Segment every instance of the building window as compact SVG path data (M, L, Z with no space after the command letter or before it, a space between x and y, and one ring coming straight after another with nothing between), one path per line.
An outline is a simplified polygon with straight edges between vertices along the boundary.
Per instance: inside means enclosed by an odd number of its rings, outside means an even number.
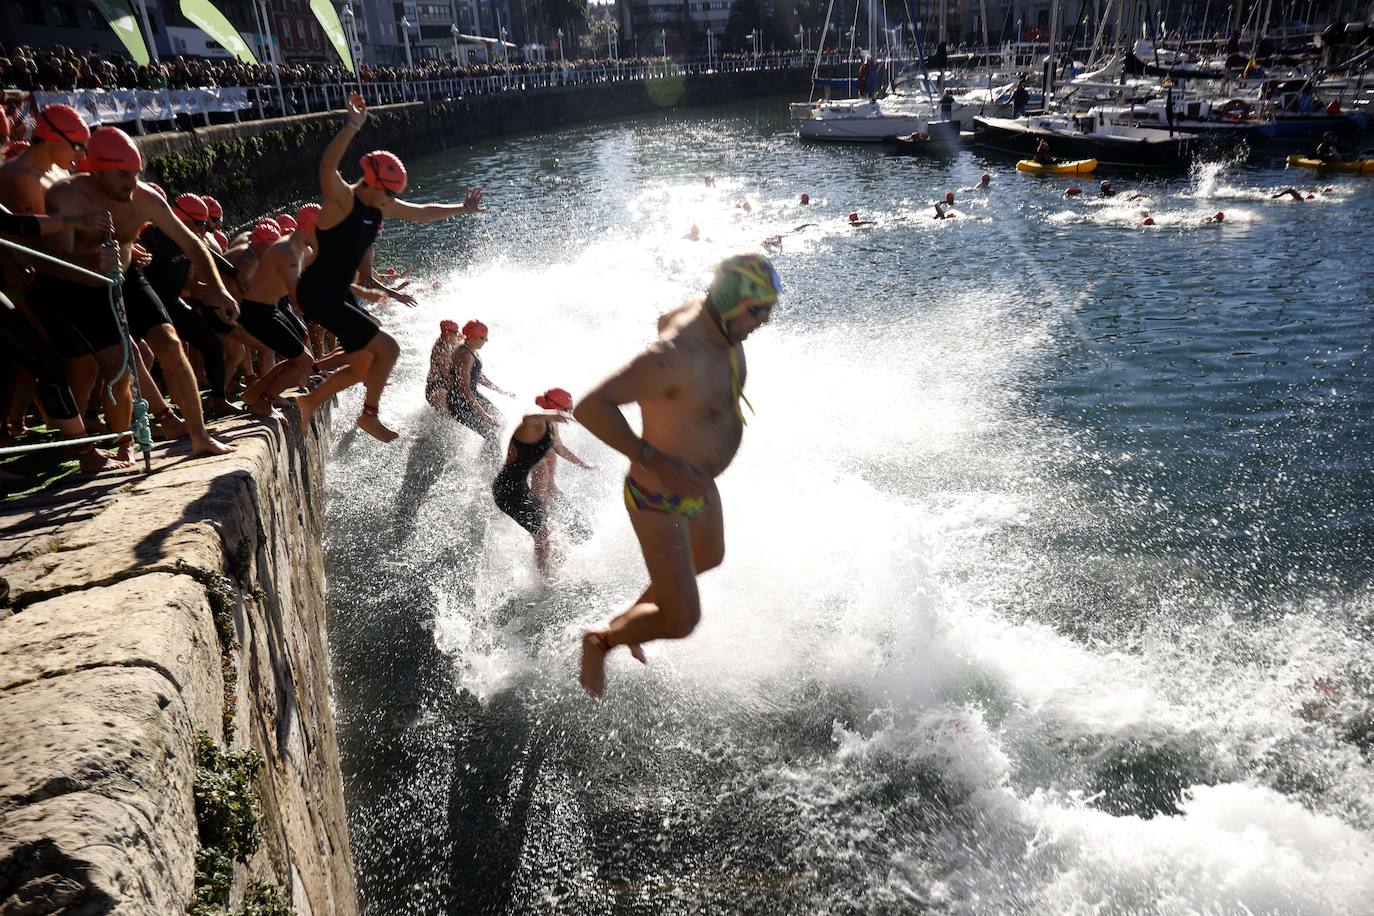
M22 24L29 25L46 25L40 0L21 0L20 7L20 16Z
M50 6L54 12L55 24L64 27L76 28L79 24L76 12L75 7L66 3L55 3Z
M304 24L303 20L297 19L296 22L296 30L297 36L303 47L305 46L306 37Z

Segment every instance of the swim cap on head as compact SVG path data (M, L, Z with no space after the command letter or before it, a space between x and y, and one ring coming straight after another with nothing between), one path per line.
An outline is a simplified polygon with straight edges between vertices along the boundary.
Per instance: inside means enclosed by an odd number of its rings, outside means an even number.
M382 149L365 154L360 160L364 182L369 186L397 193L403 190L407 184L408 174L402 161L393 153Z
M25 151L30 148L30 142L23 140L17 140L10 143L6 149L4 154L6 162L16 158Z
M1221 222L1225 220L1225 216L1224 211L1219 211L1215 214L1214 218L1217 222Z
M223 209L220 203L214 197L207 195L201 195L202 199L207 205L210 219L222 219L223 215Z
M1078 187L1074 186L1075 187L1069 187L1065 192L1066 196L1076 196L1082 194L1082 189Z
M262 220L256 224L250 235L251 244L263 246L270 245L282 237L282 233L277 223L272 220Z
M287 213L281 213L274 218L280 227L283 234L290 234L297 229L297 223L296 218Z
M536 396L534 400L536 405L544 409L566 411L571 410L573 405L571 394L566 390L559 388L552 388L540 395Z
M151 182L142 182L148 187L152 189L164 202L168 202L168 197L164 189L158 184Z
M142 167L142 159L140 151L129 135L117 127L105 126L92 133L86 144L87 156L78 165L79 170L87 172L117 170L139 171Z
M54 141L63 140L72 144L85 144L92 136L91 132L75 109L65 104L49 104L39 109L36 114L33 135L46 141Z
M800 197L801 204L809 204L810 200L808 193L803 192Z
M770 260L761 254L746 254L729 257L718 266L707 293L707 304L721 326L750 307L776 304L781 292L780 278Z
M221 251L227 250L229 241L227 235L220 230L216 229L211 231L214 238L220 246Z
M440 321L440 328L441 334L450 334L455 335L459 333L460 328L456 321L445 319Z
M1146 217L1143 222L1143 225L1148 226L1152 226L1156 225L1155 220L1151 217Z
M315 230L322 207L318 204L312 203L301 206L296 217L299 232L307 234Z
M173 207L174 212L185 221L203 221L209 219L209 209L204 200L196 194L184 193L177 197Z
M848 216L848 220L851 222L855 222L859 220L859 216L857 212L851 212Z
M489 332L487 326L479 320L471 320L463 325L462 330L463 336L469 338L486 338Z
M984 172L981 177L981 181L985 182L989 182L992 177L990 173Z

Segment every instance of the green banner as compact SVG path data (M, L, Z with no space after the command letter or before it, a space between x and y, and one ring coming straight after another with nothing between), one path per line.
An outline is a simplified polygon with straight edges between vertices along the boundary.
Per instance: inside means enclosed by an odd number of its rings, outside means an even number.
M256 65L258 62L238 32L210 0L181 0L180 7L183 14L210 37L243 63Z
M330 0L311 0L310 8L329 40L347 68L356 76L348 39L341 24L337 13Z
M139 26L128 0L92 0L93 4L108 23L136 63L141 66L146 66L151 59Z

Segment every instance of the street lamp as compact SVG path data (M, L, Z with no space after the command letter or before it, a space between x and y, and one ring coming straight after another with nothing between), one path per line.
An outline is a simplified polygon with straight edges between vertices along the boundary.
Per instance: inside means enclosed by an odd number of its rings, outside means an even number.
M399 24L402 32L404 43L407 66L408 69L413 69L412 53L409 41L409 33L411 25L407 18L403 16Z
M350 57L353 71L358 82L359 91L361 94L361 76L358 66L358 55L359 51L356 27L355 15L350 2L345 4L343 10L347 35L349 42Z
M713 30L708 28L707 30L708 48L708 69L713 68Z
M806 49L805 41L806 37L804 28L800 27L797 34L799 41L801 52L805 55Z
M563 45L564 32L560 27L555 34L557 34L559 50L559 56L560 64L565 63Z
M661 56L667 58L666 43L666 29L661 29Z
M460 32L459 28L455 23L450 24L450 31L453 42L453 50L452 54L455 64L460 64L458 57L459 40Z

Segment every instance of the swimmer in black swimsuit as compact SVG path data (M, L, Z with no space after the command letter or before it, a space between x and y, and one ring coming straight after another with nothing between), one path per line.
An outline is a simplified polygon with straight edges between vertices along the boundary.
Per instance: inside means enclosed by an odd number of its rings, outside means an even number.
M529 481L530 473L551 452L584 469L594 468L565 447L558 439L556 424L568 421L573 404L571 396L565 389L553 388L535 398L535 402L543 411L526 415L511 437L505 464L493 482L492 489L496 506L528 531L534 539L534 550L536 565L542 574L547 574L551 548L548 523L547 506L532 492Z
M397 197L408 181L406 170L398 157L387 151L373 151L360 158L364 178L349 185L337 171L345 150L367 118L366 102L356 93L349 98L348 122L324 152L318 171L325 204L316 224L316 259L301 273L296 295L308 321L317 323L333 333L348 356L348 364L323 382L315 391L297 397L302 433L308 430L314 412L335 394L362 381L366 387L362 412L356 425L381 441L393 441L398 434L384 425L378 415L379 401L401 350L393 337L380 329L375 318L357 303L351 286L386 217L428 223L457 215L484 211L481 187L468 190L463 204L412 204Z
M452 374L448 391L448 408L454 418L486 439L486 446L494 457L502 421L501 413L492 402L478 391L479 385L484 385L501 394L514 397L511 393L496 386L484 373L477 351L485 346L489 333L486 324L472 319L462 327L463 343L452 354Z

